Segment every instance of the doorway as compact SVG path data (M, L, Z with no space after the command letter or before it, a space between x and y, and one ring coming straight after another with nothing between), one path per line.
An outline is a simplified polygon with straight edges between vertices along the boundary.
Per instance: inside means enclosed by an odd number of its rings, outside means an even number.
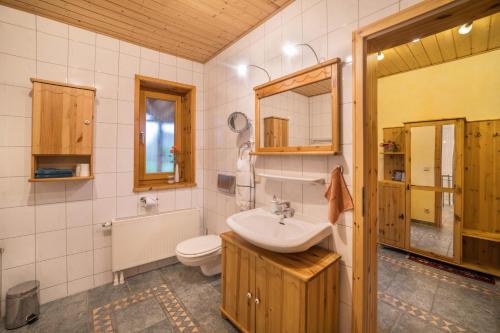
M492 14L500 10L499 1L464 1L426 1L385 19L358 30L353 34L353 68L355 100L355 107L353 116L354 126L354 158L355 162L354 193L355 202L353 248L353 332L377 332L377 218L379 209L378 204L378 165L379 161L377 121L377 52L410 42L416 38L428 36ZM450 197L438 195L444 200L449 200ZM434 197L438 197L434 191Z

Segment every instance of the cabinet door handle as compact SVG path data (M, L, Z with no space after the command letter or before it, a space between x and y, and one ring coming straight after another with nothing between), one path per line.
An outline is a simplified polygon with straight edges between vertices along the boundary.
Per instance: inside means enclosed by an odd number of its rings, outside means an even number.
M255 304L259 305L260 303L260 299L258 298L255 299Z
M250 299L252 298L252 295L249 291L246 295L247 298Z
M404 218L404 214L402 213L398 216L400 217L398 218L403 220Z
M142 144L145 144L145 133L146 132L142 131L140 133L140 139Z
M87 125L91 124L90 123L90 120L84 120L84 124Z

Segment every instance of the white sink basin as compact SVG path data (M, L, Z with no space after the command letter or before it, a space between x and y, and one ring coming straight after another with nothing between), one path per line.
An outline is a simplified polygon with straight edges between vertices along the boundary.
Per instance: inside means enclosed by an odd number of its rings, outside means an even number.
M257 246L271 251L283 253L292 253L305 251L332 233L331 224L324 222L315 222L305 217L296 215L292 218L286 218L282 220L284 224L280 224L280 217L274 214L263 207L231 215L226 221L230 229L249 242Z

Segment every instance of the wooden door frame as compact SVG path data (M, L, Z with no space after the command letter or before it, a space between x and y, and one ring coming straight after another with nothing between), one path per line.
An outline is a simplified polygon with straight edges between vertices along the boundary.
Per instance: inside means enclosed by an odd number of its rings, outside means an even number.
M354 148L354 185L353 268L352 319L352 333L377 332L377 256L376 252L377 238L377 174L378 170L377 109L377 97L376 52L439 32L496 12L500 10L500 0L427 0L353 32L353 91L354 97L353 120Z

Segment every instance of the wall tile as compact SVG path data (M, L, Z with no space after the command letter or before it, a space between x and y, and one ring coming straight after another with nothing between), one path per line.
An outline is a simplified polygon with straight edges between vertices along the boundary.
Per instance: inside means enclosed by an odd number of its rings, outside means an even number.
M37 60L49 63L57 64L62 65L67 65L68 55L68 40L64 38L59 37L41 32L37 32Z
M61 257L37 263L36 266L36 274L37 278L40 282L40 289L44 289L50 287L66 282L66 264L66 257ZM62 274L60 273L65 272Z
M313 40L327 33L327 15L326 0L323 0L306 10L303 14L303 40L306 42Z
M100 98L96 98L95 102L96 106L95 114L96 122L109 123L117 123L117 99Z
M132 172L124 172L122 173L117 173L117 196L129 196L134 195L133 188L133 178L134 176Z
M40 290L40 303L43 304L47 303L60 298L64 297L68 295L67 290L67 285L68 284L65 283L61 284L43 289Z
M111 270L111 247L107 247L107 248L98 249L94 250L94 274L105 272Z
M92 45L95 45L96 34L93 32L76 27L70 26L69 27L69 39L75 41L84 43Z
M95 148L94 153L95 162L94 171L96 173L105 173L116 172L116 148Z
M94 199L93 204L93 224L100 224L111 221L116 215L116 200L113 196L109 198L102 198Z
M134 134L134 129L133 125L128 125L120 124L118 125L117 136L117 147L120 148L127 148L132 149L134 145L134 140L133 142Z
M49 19L40 16L36 16L36 29L39 31L49 34L65 38L69 37L68 36L68 25Z
M136 45L123 41L119 41L119 49L120 53L130 55L136 57L140 57L140 47Z
M97 47L95 51L95 71L114 75L118 75L118 70L119 64L118 60L119 58L119 54L118 52L107 49Z
M2 42L0 45L0 52L22 57L34 59L36 58L36 41L36 34L34 30L18 26L0 22L0 39Z
M5 239L0 241L1 246L5 251L2 257L2 269L6 269L29 264L35 262L35 237L36 236L32 235L18 237Z
M1 21L13 24L32 29L36 29L36 19L35 15L8 7L4 6L0 6L0 21Z
M67 254L73 254L92 250L93 246L92 242L93 238L93 228L90 224L89 226L78 227L69 229L67 229Z
M69 41L69 54L68 65L71 67L90 70L94 70L95 63L96 51L95 46L91 45L74 41Z
M109 229L102 228L101 225L94 225L93 228L93 248L96 249L107 247L111 247L111 230Z
M0 85L0 115L4 115L22 117L31 117L31 105L32 103L30 93L31 93L31 89L6 85Z
M108 74L104 73L99 73L95 72L95 81L96 95L99 97L109 98L116 99L118 96L118 76Z
M101 174L96 174L94 181L94 196L97 198L101 198L112 197L116 196L116 173L103 173Z
M135 82L133 78L120 77L119 79L118 94L118 99L120 100L129 101L133 101L135 94Z
M26 177L30 175L29 167L31 166L29 152L30 149L26 147L0 147L0 158L2 159L2 163L0 163L0 177Z
M358 20L358 0L327 0L328 24L328 31L332 31L354 22Z
M93 275L93 251L87 251L89 252L84 252L68 256L67 262L68 268L68 280L72 281Z
M83 201L79 201L69 202L66 204L67 218L67 227L69 228L88 225L92 224L92 201L88 200Z
M57 204L37 205L35 209L36 215L36 232L38 233L59 230L66 228L66 207L65 203L55 203Z
M35 278L35 264L26 265L4 270L2 273L2 293L1 298L3 302L5 300L5 296L8 289L20 283L36 279Z
M37 205L44 204L61 202L65 202L65 184L62 182L54 183L37 183L35 187L35 199Z
M117 39L99 34L96 34L96 46L114 51L119 51L119 42Z
M118 101L117 122L120 124L130 124L130 125L134 124L134 103L131 101L126 101L120 100Z
M117 197L117 217L121 218L122 217L130 217L138 215L138 199L137 195L133 195Z
M87 276L87 277L80 279L68 282L68 295L73 295L92 288L94 287L94 281L93 276Z
M117 124L97 123L95 126L95 146L105 148L112 148L116 147L117 129Z
M140 60L139 73L142 75L152 77L154 78L158 78L159 74L159 62L157 61L152 61L147 59L141 58Z
M68 83L78 85L90 86L94 86L94 82L95 80L93 71L86 70L69 67L68 70Z
M0 208L31 205L34 203L34 188L32 184L28 182L26 177L13 177L9 178L0 178Z
M139 58L135 56L133 56L126 54L120 54L119 61L119 75L125 77L133 78L135 74L139 73Z
M65 230L57 230L59 231L54 231L36 234L36 261L42 261L53 258L62 257L66 255L66 241L64 236L66 232Z
M38 78L42 78L48 80L63 82L67 82L68 69L66 65L62 65L50 63L45 62L37 61L37 74L36 74Z
M31 89L32 85L30 79L32 77L36 76L36 63L34 60L22 58L5 54L0 54L0 83L11 84L17 86L29 88Z
M16 207L10 208L0 209L0 239L9 238L33 234L35 231L35 210L33 206L26 206L22 207Z
M92 199L92 195L93 181L67 181L66 184L66 201L71 201L88 200Z

